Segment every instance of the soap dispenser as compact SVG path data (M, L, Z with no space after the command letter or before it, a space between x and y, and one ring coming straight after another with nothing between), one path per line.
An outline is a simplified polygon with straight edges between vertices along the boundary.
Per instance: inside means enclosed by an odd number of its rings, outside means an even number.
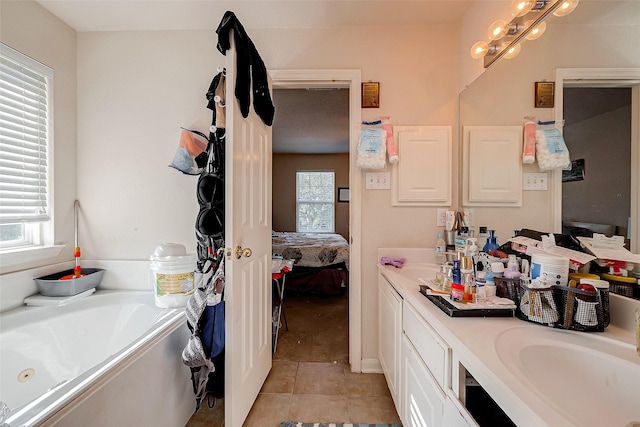
M467 242L468 242L467 252L466 256L473 257L479 254L479 249L477 245L477 238L473 237L469 238L468 238Z
M491 251L499 248L498 241L497 243L497 238L495 235L495 230L488 230L489 232L489 236L486 243L483 248L483 252L487 253Z

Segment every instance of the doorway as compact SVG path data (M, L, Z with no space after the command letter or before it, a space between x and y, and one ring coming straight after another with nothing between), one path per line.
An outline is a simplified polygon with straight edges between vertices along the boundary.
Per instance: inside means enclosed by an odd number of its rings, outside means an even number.
M631 91L630 136L630 184L628 234L630 241L630 250L636 254L640 248L640 141L640 68L630 68L626 69L557 69L555 73L555 104L554 117L557 123L564 120L564 88L627 88ZM561 232L563 215L563 194L562 171L553 171L550 178L552 194L552 207L555 232Z
M565 87L563 95L564 101L564 121L563 134L573 162L573 173L563 173L563 207L563 233L583 234L590 237L593 231L598 230L609 236L613 234L623 236L627 239L627 249L629 241L631 162L631 87Z
M349 228L349 284L348 288L349 332L349 361L352 372L361 372L361 256L361 189L362 178L361 174L355 166L355 162L361 117L360 98L361 74L360 70L271 70L270 73L273 83L274 90L292 88L335 88L348 89L349 93L349 190L350 194L348 206Z

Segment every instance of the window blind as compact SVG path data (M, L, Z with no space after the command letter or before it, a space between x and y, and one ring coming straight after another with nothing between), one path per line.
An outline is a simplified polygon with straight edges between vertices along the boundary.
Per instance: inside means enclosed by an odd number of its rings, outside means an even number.
M23 222L36 222L49 220L48 189L48 173L49 105L50 84L54 71L2 43L0 54L0 224Z

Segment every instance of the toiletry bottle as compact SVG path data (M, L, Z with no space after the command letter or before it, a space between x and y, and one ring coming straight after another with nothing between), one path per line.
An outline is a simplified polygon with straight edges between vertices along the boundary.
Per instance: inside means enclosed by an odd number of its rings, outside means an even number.
M479 229L478 236L477 245L479 249L483 249L486 243L488 235L487 227L482 225Z
M497 243L497 238L495 235L495 230L489 230L489 236L486 243L483 248L483 252L487 253L491 251L499 248L498 241Z
M479 249L477 245L477 238L473 237L471 237L467 239L468 244L467 251L466 255L473 258L474 256L478 255L479 251Z
M437 237L435 248L435 255L436 263L440 265L444 264L446 261L446 243L443 237L443 233L439 230Z
M514 279L519 279L521 275L521 274L518 268L518 263L515 254L510 254L508 257L508 261L507 268L504 272L504 276L505 278Z
M460 260L454 260L453 262L452 275L452 280L454 284L462 284L462 280L460 268Z

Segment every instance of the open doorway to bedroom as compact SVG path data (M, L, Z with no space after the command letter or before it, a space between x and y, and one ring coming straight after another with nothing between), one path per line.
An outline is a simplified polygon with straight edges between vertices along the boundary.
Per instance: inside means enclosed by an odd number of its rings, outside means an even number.
M362 198L361 188L363 179L355 165L355 156L360 131L361 111L360 97L361 83L361 71L356 69L335 69L317 70L270 70L274 89L338 88L349 91L349 173L348 201L349 223L349 257L348 280L348 335L349 367L352 372L362 372L362 329L361 266L362 241L361 232ZM320 324L322 319L317 320Z
M279 294L274 293L274 317L280 316L280 329L274 342L274 360L283 361L349 364L349 354L349 225L350 120L349 111L349 87L288 87L274 89L273 98L277 113L273 125L273 194L272 199L273 237L272 242L274 255L290 261L294 268L284 276L284 298L281 315L278 308Z

